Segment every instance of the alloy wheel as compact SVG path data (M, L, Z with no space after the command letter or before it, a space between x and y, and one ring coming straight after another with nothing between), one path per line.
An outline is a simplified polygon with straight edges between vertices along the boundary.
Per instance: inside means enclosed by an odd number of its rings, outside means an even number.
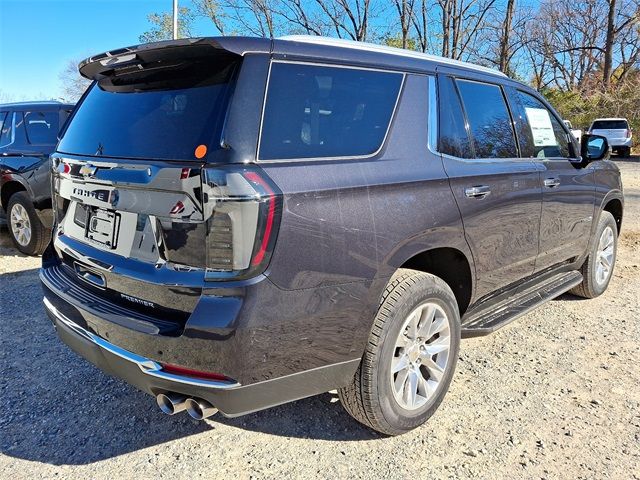
M614 233L611 227L607 226L603 231L600 237L596 257L596 263L595 280L599 285L603 285L608 279L611 274L613 268L615 251L614 240Z
M406 319L396 341L391 367L391 379L394 398L402 408L409 410L415 410L420 408L432 398L438 389L444 376L449 360L449 354L451 346L451 338L448 318L444 311L438 304L431 302L425 302L413 310Z
M15 239L20 246L26 247L30 243L32 234L31 225L27 211L22 204L17 203L13 205L10 214L10 226Z

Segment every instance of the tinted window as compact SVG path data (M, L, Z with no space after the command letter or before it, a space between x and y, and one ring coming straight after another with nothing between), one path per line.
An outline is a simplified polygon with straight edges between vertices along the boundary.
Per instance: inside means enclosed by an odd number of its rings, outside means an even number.
M518 90L517 95L525 112L525 114L531 135L522 142L526 141L526 145L522 147L524 151L530 156L539 158L570 157L568 136L562 124L550 110L539 100L533 96Z
M14 114L15 115L14 138L13 144L15 148L20 150L25 149L29 149L29 145L27 139L25 130L24 113L16 111Z
M387 132L402 81L402 75L398 73L380 72L356 69L281 63L273 63L271 70L263 121L260 148L260 159L280 159L359 156L373 154L380 148Z
M57 136L59 125L59 115L58 111L51 111L43 112L31 111L24 113L24 119L27 136L29 143L37 145L54 145L57 141Z
M2 125L2 129L0 132L0 146L6 146L10 144L12 140L12 126L13 114L9 112L6 116L5 120Z
M209 152L220 147L220 135L235 61L206 61L189 61L162 68L136 72L131 70L115 77L107 77L92 85L71 120L58 147L59 151L86 155L177 160L195 160L195 150L201 144L207 146Z
M594 122L592 126L592 130L595 129L628 129L628 123L624 120L599 120Z
M459 98L453 80L449 77L439 77L439 129L438 152L462 158L470 158L473 156L469 139L465 126L465 121Z
M457 84L465 109L472 137L476 158L513 158L518 156L511 120L502 92L499 86L469 81L457 80Z

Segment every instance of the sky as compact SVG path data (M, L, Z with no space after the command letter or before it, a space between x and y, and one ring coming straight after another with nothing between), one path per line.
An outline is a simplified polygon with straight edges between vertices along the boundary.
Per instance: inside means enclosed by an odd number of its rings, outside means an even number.
M59 77L69 60L78 61L97 53L139 43L138 36L150 28L146 15L154 12L171 11L173 0L0 0L0 101L35 100L57 98L62 94ZM201 29L206 34L206 26ZM181 5L189 2L180 1Z

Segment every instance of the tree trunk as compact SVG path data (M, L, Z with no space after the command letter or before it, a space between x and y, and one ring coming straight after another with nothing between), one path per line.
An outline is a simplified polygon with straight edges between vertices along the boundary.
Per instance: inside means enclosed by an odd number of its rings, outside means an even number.
M509 69L510 57L509 59L510 36L515 5L515 0L508 0L507 6L501 39L500 38L499 67L500 71L506 74L509 74Z
M609 7L607 25L607 32L606 36L604 57L603 74L603 90L607 91L610 86L612 71L613 49L615 38L615 16L616 0L609 0Z

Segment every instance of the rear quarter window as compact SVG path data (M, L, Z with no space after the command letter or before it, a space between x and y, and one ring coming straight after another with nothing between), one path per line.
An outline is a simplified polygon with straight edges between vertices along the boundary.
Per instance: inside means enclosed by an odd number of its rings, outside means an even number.
M272 65L264 110L259 153L259 160L354 157L371 155L379 150L386 136L399 94L404 74L352 68L274 62Z

